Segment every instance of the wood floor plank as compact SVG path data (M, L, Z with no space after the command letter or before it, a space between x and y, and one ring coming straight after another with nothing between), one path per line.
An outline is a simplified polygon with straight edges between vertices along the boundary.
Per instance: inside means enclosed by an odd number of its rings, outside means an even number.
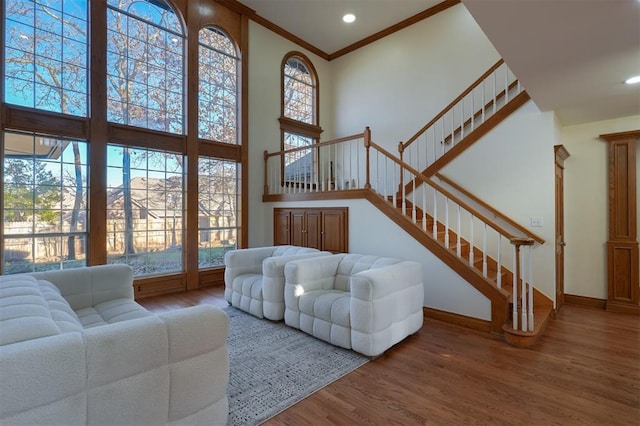
M268 426L291 425L443 425L631 425L640 425L640 322L637 316L616 313L566 304L533 350L509 347L499 337L426 318L421 330L377 359L336 381L266 422ZM204 303L226 307L221 286L207 289L140 300L150 310L158 312Z

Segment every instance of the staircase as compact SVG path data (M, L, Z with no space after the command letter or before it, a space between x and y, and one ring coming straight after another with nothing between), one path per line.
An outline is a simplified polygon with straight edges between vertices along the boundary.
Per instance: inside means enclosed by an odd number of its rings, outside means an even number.
M442 168L530 99L503 61L499 61L432 120L405 143L399 143L398 155L394 155L372 141L368 127L363 133L318 144L313 151L306 147L272 153L265 152L265 190L262 201L292 201L324 199L365 198L456 272L491 302L491 317L489 329L492 333L503 335L506 342L516 347L532 347L540 337L553 314L553 302L533 287L534 249L545 242L439 173ZM303 167L297 172L295 166L286 168L287 183L282 181L282 158L294 151L301 151L295 154L314 155L322 161L314 173Z

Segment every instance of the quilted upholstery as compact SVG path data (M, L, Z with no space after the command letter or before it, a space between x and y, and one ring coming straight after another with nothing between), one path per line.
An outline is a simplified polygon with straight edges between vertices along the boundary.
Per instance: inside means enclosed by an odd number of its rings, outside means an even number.
M285 323L332 344L356 351L368 356L378 356L392 346L420 329L423 323L423 289L421 265L416 262L392 258L353 254L338 254L330 256L289 262L285 268Z
M226 394L229 372L227 347L228 319L223 310L204 305L153 315L133 300L133 277L131 269L125 265L104 265L71 270L4 276L0 276L0 425L49 425L226 424L228 415L228 400Z
M225 255L225 298L229 304L257 317L278 321L284 319L284 267L286 263L292 260L321 256L329 256L330 252L322 252L317 249L287 245L230 250Z

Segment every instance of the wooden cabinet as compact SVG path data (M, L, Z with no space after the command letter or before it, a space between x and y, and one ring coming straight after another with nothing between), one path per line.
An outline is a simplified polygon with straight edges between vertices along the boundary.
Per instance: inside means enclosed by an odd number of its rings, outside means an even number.
M607 244L608 295L606 309L610 311L640 314L639 249L637 238L637 197L636 158L637 142L640 137L640 131L632 131L599 136L609 143L609 180L608 184L609 192L609 236Z
M336 253L348 252L348 208L274 208L274 245L282 245L289 244L298 246L315 248Z

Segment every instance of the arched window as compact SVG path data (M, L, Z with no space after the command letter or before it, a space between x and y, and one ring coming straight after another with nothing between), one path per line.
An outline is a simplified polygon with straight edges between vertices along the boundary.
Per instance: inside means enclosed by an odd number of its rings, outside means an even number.
M199 30L199 84L198 137L203 139L234 144L238 144L238 73L239 59L233 42L225 33L216 28L209 27Z
M296 54L293 54L285 60L283 70L283 115L290 119L309 124L317 124L317 113L316 103L317 99L316 80L315 73L312 74L311 68L304 59Z
M282 101L280 123L282 139L282 150L286 151L297 148L308 147L318 143L322 130L318 124L318 81L316 72L311 63L301 52L291 52L282 61ZM295 150L284 154L282 165L282 179L285 184L291 180L312 182L318 177L318 154L317 149L309 149Z
M3 2L5 6L4 75L4 101L10 104L84 117L88 114L88 50L87 37L88 23L87 0L69 1L14 0Z
M164 0L108 0L107 17L107 119L112 122L177 134L184 134L184 47L185 41L183 28L179 18L171 6Z

